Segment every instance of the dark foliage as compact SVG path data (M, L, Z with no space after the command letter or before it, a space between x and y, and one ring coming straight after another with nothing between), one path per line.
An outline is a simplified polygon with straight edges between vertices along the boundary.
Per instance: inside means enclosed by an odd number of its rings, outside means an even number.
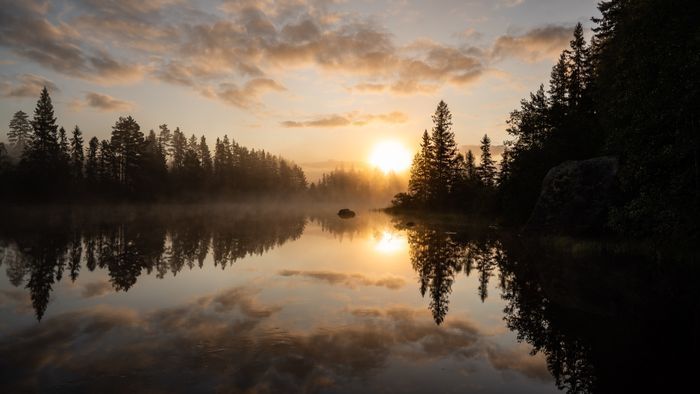
M166 125L161 125L158 136L152 129L145 137L139 125L131 116L119 118L113 127L110 140L90 139L86 151L82 132L76 125L70 137L64 129L57 126L51 99L47 90L43 88L31 125L22 111L17 112L10 123L10 150L3 145L0 151L0 179L4 183L0 199L11 201L67 202L77 200L183 200L211 200L250 197L263 195L286 197L303 193L307 190L306 176L300 166L262 150L250 150L230 141L226 135L222 140L217 139L213 159L205 138L192 135L188 140L177 127L172 133ZM13 154L22 159L14 165Z

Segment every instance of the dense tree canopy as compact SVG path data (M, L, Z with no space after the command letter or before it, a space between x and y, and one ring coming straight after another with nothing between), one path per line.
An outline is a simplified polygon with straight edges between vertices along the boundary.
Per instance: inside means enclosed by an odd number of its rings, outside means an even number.
M5 186L0 199L64 200L89 198L110 199L209 199L236 198L256 195L285 196L307 192L307 181L303 170L296 164L262 150L250 150L233 142L226 136L221 140L217 139L213 159L205 137L192 135L188 139L178 127L173 132L164 124L160 126L158 135L153 129L145 136L136 120L130 116L119 118L113 126L110 138L100 141L96 136L90 139L86 151L82 131L76 125L69 137L65 129L58 127L48 91L44 88L38 101L33 120L30 124L22 111L17 112L10 123L8 135L12 149L17 149L22 161L13 166L11 153L2 145L0 174Z

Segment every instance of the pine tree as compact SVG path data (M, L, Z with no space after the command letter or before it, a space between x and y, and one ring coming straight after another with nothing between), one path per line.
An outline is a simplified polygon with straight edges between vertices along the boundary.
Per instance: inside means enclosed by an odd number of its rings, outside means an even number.
M604 48L614 37L618 24L622 18L623 13L630 0L605 0L598 3L597 7L603 17L599 18L594 17L590 19L597 25L592 30L595 34L592 44L593 52L596 58L604 49Z
M98 158L99 167L98 165L98 175L103 191L107 191L108 188L111 188L117 179L116 171L118 166L117 166L114 153L111 145L108 140L101 140Z
M452 124L452 116L445 102L441 100L432 118L434 125L431 136L431 140L433 151L431 167L432 172L431 177L431 199L442 203L446 202L451 191L453 179L456 179L458 171L457 166L457 148L453 133L451 128Z
M482 183L488 187L493 187L495 184L496 167L491 155L490 149L490 145L491 141L487 134L485 134L481 141L481 159L479 168L479 172L480 178Z
M58 150L59 148L57 159L53 165L58 173L55 179L57 181L63 186L64 183L70 180L72 174L71 173L70 152L69 143L66 130L61 126L58 133Z
M57 159L59 150L58 141L58 127L56 123L52 102L45 86L42 91L34 112L34 117L32 121L33 135L30 145L24 152L23 159L26 159L24 167L37 176L39 172L45 177L51 179L52 175L45 172L48 169L53 169Z
M427 130L425 130L422 137L419 152L415 155L410 172L410 176L408 188L410 195L420 204L427 204L430 199L430 178L432 171L431 167L432 161L432 145Z
M471 150L468 150L465 160L465 169L466 175L468 180L474 181L479 179L478 171L475 163L475 159L473 154Z
M581 23L578 23L574 31L574 37L570 44L571 50L566 52L570 69L570 73L568 91L569 97L569 106L573 108L577 107L582 104L585 91L591 79L590 51L583 35L583 29Z
M521 100L521 108L512 112L507 122L508 125L507 132L511 135L517 138L516 146L519 151L523 151L542 147L551 132L551 126L549 123L549 107L543 85L540 86L536 93L530 93L530 98Z
M167 183L167 167L165 151L161 145L158 138L153 130L150 130L148 135L145 139L141 148L141 157L139 161L139 175L137 184L140 191L148 197L152 197L165 191Z
M87 185L93 193L95 188L98 182L99 171L98 152L100 143L97 137L92 137L89 142L88 147L87 157L85 161L85 179Z
M173 154L173 134L168 128L167 124L163 124L159 126L159 130L158 141L160 145L167 160L168 158L172 158Z
M207 144L206 139L203 135L200 140L199 147L198 146L199 159L205 178L209 178L213 173L213 165L210 150Z
M172 144L172 168L175 173L182 170L184 163L185 155L187 147L187 140L183 133L181 132L179 128L176 128L173 133Z
M549 85L549 115L551 122L554 127L562 127L567 114L568 96L568 88L570 85L568 73L569 73L566 54L562 53L557 63L552 70Z
M33 129L31 124L28 119L28 115L22 111L17 111L13 116L9 124L9 130L7 135L9 146L8 152L10 156L20 157L26 148L31 143Z
M72 136L70 142L70 152L71 158L70 162L71 166L71 172L72 176L75 181L80 181L83 177L84 148L83 143L82 133L78 126L76 125L72 133Z
M141 148L144 141L143 134L140 130L140 127L132 117L128 116L119 118L113 127L110 143L116 166L116 179L120 185L126 187L126 191L133 191L134 183L138 175L141 153Z

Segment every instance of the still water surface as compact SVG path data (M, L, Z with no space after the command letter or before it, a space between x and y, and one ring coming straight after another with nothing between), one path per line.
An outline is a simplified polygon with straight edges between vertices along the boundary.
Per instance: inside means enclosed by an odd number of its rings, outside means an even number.
M555 273L554 280L534 269L532 261L545 261L541 248L490 231L462 225L413 224L378 212L362 212L352 220L343 220L330 213L300 213L270 209L181 207L166 209L145 208L79 212L37 212L2 228L0 238L0 383L3 392L34 391L101 392L423 392L546 393L560 390L592 391L601 384L610 386L608 370L597 347L600 336L581 325L624 321L613 294L597 294L603 284L579 287L589 270L568 281L569 269L548 267L544 272ZM578 244L576 255L563 264L589 259L590 251ZM626 335L632 348L647 331ZM616 344L603 344L614 354ZM619 302L637 305L637 300Z

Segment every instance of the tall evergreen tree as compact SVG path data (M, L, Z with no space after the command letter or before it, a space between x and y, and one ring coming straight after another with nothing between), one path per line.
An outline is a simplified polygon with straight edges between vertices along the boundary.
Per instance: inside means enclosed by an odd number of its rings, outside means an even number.
M452 130L452 116L447 105L444 101L440 101L434 114L432 117L434 125L432 130L431 141L433 151L431 167L432 172L431 177L431 198L438 202L446 202L451 191L453 181L458 175L457 147Z
M570 44L571 49L567 52L570 71L568 91L569 106L573 108L577 107L583 103L586 89L590 82L591 78L591 73L590 52L585 40L581 23L578 23L574 31L574 37Z
M425 204L429 202L430 198L430 185L432 170L431 166L433 161L433 147L429 136L426 129L423 134L420 146L419 151L415 156L411 167L410 176L408 187L409 193L419 204Z
M141 153L141 148L144 141L143 134L140 130L140 127L132 117L128 116L119 118L113 127L110 143L116 166L116 179L121 186L125 187L127 191L133 191L134 183L138 175Z
M207 179L212 176L213 172L213 164L211 155L210 150L207 144L205 136L202 136L199 145L198 150L198 154L204 176Z
M569 102L568 95L568 89L570 85L569 78L569 72L566 54L562 52L558 61L552 70L550 79L548 92L549 96L549 115L550 121L553 127L562 127L567 114L567 106Z
M479 168L479 172L480 178L483 184L489 187L493 187L495 185L496 171L496 167L491 155L490 148L491 139L485 134L481 141L481 159Z
M465 170L467 179L471 181L478 180L479 175L478 174L478 170L475 163L475 159L473 154L471 150L468 150L465 160Z
M118 179L117 170L118 165L116 161L114 152L109 140L103 140L100 143L98 159L99 164L98 169L100 184L103 191L108 191Z
M172 168L174 172L181 171L184 165L185 156L187 148L187 140L184 134L179 130L181 129L177 128L173 131L172 144Z
M78 126L76 125L72 133L71 140L70 139L71 170L72 178L76 181L82 180L83 176L84 152L82 133Z
M32 122L33 134L29 148L25 150L23 157L26 162L23 166L33 172L40 172L46 169L53 169L55 162L58 156L59 149L58 142L58 128L51 99L47 90L44 86L36 106Z
M22 111L17 111L13 116L9 124L9 130L7 135L9 146L8 152L11 156L20 157L26 148L31 143L33 129L31 124L28 119L28 115Z
M160 145L167 160L168 158L172 158L173 154L173 134L168 128L167 124L163 124L159 126L159 130L158 141Z
M98 154L100 143L97 137L92 137L89 142L88 147L87 156L85 162L85 178L87 186L91 192L96 192L95 188L98 182L99 170Z

